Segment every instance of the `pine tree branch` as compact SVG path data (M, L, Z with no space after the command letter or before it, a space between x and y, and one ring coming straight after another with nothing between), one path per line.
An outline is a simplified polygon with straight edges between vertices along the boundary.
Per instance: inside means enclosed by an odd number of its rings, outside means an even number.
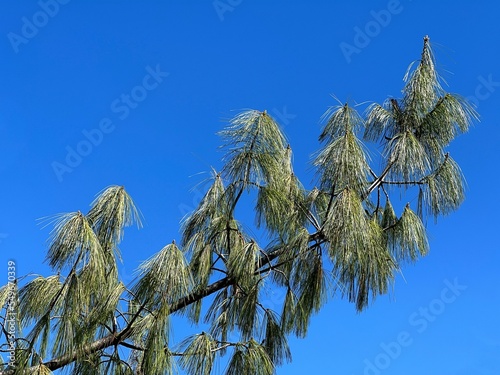
M138 311L123 330L114 334L110 334L95 341L88 345L78 352L76 351L52 359L42 364L52 371L62 368L76 361L79 357L95 353L110 347L119 345L126 346L132 345L126 342L130 337L135 322L144 308L141 306ZM212 294L232 285L236 282L234 278L227 276L209 285L203 289L192 293L180 299L171 305L169 309L170 313L175 313L192 304ZM255 266L261 268L268 265L284 251L284 248L280 248L268 254L265 259L261 259L260 264ZM321 233L317 232L309 235L309 241L312 242L322 238ZM38 367L34 366L23 371L25 375L34 374ZM14 375L14 370L2 370L0 375ZM309 247L310 251L318 245L315 243Z
M425 185L426 183L425 181L421 180L417 181L381 181L381 184L396 185Z
M366 192L362 195L361 200L363 201L379 186L384 182L383 180L387 175L390 171L391 167L393 166L396 161L395 159L388 164L378 178L375 179L368 188Z
M386 184L391 185L425 185L427 184L427 180L430 176L438 174L439 172L443 167L446 163L449 158L449 153L447 152L444 156L443 162L431 173L417 181L383 181L385 180L380 181L380 185ZM371 183L375 183L378 179Z

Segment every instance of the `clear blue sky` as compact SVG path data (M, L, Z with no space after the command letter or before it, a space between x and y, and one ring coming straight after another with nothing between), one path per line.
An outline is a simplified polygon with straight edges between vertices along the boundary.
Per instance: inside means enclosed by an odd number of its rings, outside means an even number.
M330 95L352 102L382 101L389 96L399 96L407 66L419 57L423 35L430 35L438 63L438 70L449 85L448 90L467 96L476 104L482 120L452 144L451 154L460 164L468 182L467 199L459 211L439 220L437 226L429 219L430 254L415 265L404 268L404 278L398 278L391 296L379 298L365 313L356 314L353 306L335 297L313 320L306 340L291 340L294 362L279 369L278 374L379 375L492 375L500 372L499 282L498 197L499 136L498 111L500 99L499 5L492 1L457 1L403 0L354 2L225 0L217 1L67 1L22 1L3 1L0 7L0 266L5 268L2 284L7 280L7 259L16 260L18 274L49 272L44 260L50 229L38 224L37 219L51 214L87 209L95 194L110 184L124 185L145 216L145 228L127 230L122 244L124 280L130 281L137 264L179 236L179 220L198 202L204 186L190 190L204 178L211 165L219 169L222 157L216 132L241 108L267 109L283 126L294 151L295 170L307 188L314 185L309 156L317 150L321 114L335 102ZM184 326L174 328L174 337L181 340ZM270 296L279 302L282 295Z

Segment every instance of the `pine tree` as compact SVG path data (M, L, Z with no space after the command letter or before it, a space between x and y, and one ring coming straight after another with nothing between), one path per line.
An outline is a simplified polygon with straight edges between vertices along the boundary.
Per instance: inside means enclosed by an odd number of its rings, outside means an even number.
M437 75L428 37L425 37L421 60L408 69L401 99L390 98L382 104L371 104L363 117L347 103L328 109L319 139L321 146L313 161L317 174L317 186L307 191L293 171L291 149L279 125L266 111L251 110L238 114L220 134L226 151L223 170L213 172L210 185L197 208L182 222L182 239L179 245L173 241L141 264L139 276L131 285L125 285L119 280L118 263L120 256L118 248L125 227L140 223L140 215L123 186L111 186L99 194L88 213L74 212L55 217L46 261L55 273L9 284L0 289L0 303L5 308L1 325L4 351L15 349L15 368L4 362L0 374L49 374L56 369L69 368L76 374L172 374L179 365L188 375L210 374L219 356L228 355L226 374L272 375L280 364L292 360L286 337L292 334L305 338L310 319L337 290L361 312L378 296L386 294L397 273L406 262L414 262L427 253L429 248L424 222L427 216L439 217L457 209L464 199L464 179L459 167L445 149L457 135L466 131L478 115L462 97L444 91ZM255 209L257 226L268 234L269 243L259 243L237 219L236 208L248 194L256 199ZM196 324L204 322L207 330L173 343L169 335L170 317L176 313ZM390 199L400 195L399 190L418 196L416 208L407 203L399 217ZM279 311L266 305L264 295L269 288L281 288L286 297ZM379 174L370 167L367 148L363 142L372 142L382 148ZM15 341L8 336L10 315L14 313L18 324Z

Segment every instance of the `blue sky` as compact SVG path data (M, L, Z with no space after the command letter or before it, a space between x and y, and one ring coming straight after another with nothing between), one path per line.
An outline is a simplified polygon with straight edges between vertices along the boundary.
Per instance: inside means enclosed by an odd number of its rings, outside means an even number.
M454 142L449 151L462 168L468 182L467 199L459 211L428 225L431 251L426 258L404 269L404 279L399 276L390 296L380 298L363 314L356 314L353 306L335 296L313 320L306 340L290 339L294 362L278 369L278 374L379 375L434 375L497 374L500 369L499 283L498 206L499 127L496 114L500 99L499 6L492 1L459 1L401 0L360 2L223 0L217 1L25 1L4 1L0 6L0 192L0 265L5 264L5 284L8 259L15 260L18 274L50 272L43 262L50 230L36 220L56 213L80 210L86 212L96 193L112 184L124 185L146 217L144 229L129 228L121 245L124 261L122 275L129 282L137 265L173 239L179 240L179 221L200 200L207 171L222 166L217 133L227 120L244 108L265 109L283 126L294 152L295 171L308 189L315 185L310 156L317 150L321 116L335 101L331 95L352 103L381 102L389 96L399 96L407 66L420 56L423 36L430 35L439 71L451 90L471 99L481 116L481 121ZM190 328L180 325L173 330L177 340ZM278 302L284 297L277 293L269 296Z

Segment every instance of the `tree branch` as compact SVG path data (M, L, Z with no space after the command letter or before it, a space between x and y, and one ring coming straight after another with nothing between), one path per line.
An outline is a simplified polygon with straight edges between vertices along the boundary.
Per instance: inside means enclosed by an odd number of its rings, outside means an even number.
M125 328L119 332L114 334L110 334L95 341L88 345L78 352L76 351L57 357L43 363L46 367L52 371L62 368L74 362L83 355L88 355L113 346L121 345L126 347L132 345L124 342L131 336L133 324L139 316L140 308ZM227 276L209 285L204 289L192 293L180 299L171 305L169 309L170 313L175 313L192 304L222 289L235 284L235 279L231 277ZM269 264L281 254L284 249L280 248L268 254L265 259L261 259L260 268ZM322 234L317 232L309 235L309 242L318 240ZM23 374L34 374L38 367L34 366L25 370ZM2 370L0 375L14 375L14 370ZM318 244L314 244L308 249L312 250Z

